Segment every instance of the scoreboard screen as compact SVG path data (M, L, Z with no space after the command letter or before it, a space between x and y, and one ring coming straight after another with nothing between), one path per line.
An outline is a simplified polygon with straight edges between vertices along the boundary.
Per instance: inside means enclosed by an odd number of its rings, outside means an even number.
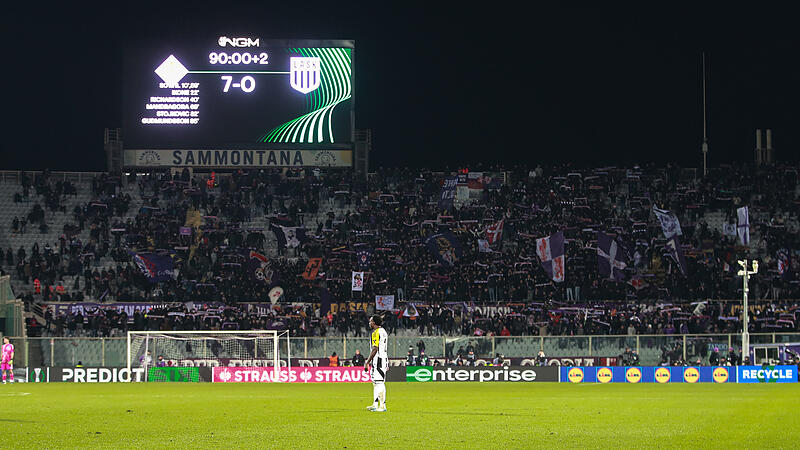
M123 140L127 149L351 149L353 141L353 41L266 40L255 36L215 36L204 40L179 43L152 42L129 45L124 55L123 92Z

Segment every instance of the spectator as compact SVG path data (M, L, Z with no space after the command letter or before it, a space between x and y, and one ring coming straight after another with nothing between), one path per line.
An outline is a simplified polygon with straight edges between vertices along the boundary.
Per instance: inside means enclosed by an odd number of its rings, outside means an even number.
M503 356L499 353L496 353L496 355L494 359L493 360L492 364L496 366L500 366L503 365L504 361L504 360Z
M406 366L416 366L417 364L417 359L414 353L413 347L408 347L408 352L406 358Z
M712 352L709 357L709 365L712 366L718 366L720 361L719 348L715 346Z
M430 366L430 359L425 353L424 348L420 353L418 359L418 365L423 366Z
M352 366L358 367L359 366L363 366L365 362L365 358L364 357L361 353L359 349L356 349L354 355L352 359Z
M146 353L139 358L140 366L143 368L147 369L152 363L152 358L151 351L148 350Z
M547 362L545 354L543 350L539 350L539 351L536 357L536 365L539 366L546 366Z

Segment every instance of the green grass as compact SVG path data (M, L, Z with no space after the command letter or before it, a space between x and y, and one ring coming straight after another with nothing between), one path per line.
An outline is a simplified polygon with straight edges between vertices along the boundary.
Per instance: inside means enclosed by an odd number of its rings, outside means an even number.
M372 384L87 384L55 383L0 385L0 430L5 448L48 448L71 447L112 448L127 447L150 448L396 448L629 448L633 447L732 448L797 448L800 444L797 415L800 385L673 384L663 385L523 383L391 383L387 385L388 413L369 413L364 408L371 402Z

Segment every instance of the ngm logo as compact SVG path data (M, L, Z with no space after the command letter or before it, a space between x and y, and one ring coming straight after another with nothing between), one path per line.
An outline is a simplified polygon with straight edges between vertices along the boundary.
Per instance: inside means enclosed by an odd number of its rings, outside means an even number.
M665 367L660 367L655 370L655 378L656 382L661 383L669 383L671 376L670 370Z
M584 372L582 368L576 367L572 367L568 372L567 376L570 382L575 383L579 383L583 381L584 377Z
M724 383L728 381L729 377L729 370L725 367L718 367L713 370L712 377L715 383Z
M631 367L626 370L625 377L626 375L626 381L630 383L638 383L641 381L642 375L641 369L637 367Z
M260 47L260 39L244 38L232 38L224 36L220 36L218 40L219 47L224 47L228 46L235 47Z
M613 374L611 369L607 367L603 367L598 369L597 374L597 380L602 383L608 383L612 380Z
M700 377L699 370L695 367L689 367L684 370L684 381L688 383L694 383L698 382Z

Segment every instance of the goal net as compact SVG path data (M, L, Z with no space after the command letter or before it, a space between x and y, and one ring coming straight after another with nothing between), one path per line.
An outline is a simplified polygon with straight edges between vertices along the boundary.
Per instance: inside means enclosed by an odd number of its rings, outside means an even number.
M280 363L279 339L285 335L288 341L288 331L264 330L264 331L129 331L127 337L127 367L129 371L133 368L144 368L144 380L149 379L148 374L153 367L218 366L265 366L274 368L273 379L277 379ZM159 356L163 357L163 363L159 360Z

